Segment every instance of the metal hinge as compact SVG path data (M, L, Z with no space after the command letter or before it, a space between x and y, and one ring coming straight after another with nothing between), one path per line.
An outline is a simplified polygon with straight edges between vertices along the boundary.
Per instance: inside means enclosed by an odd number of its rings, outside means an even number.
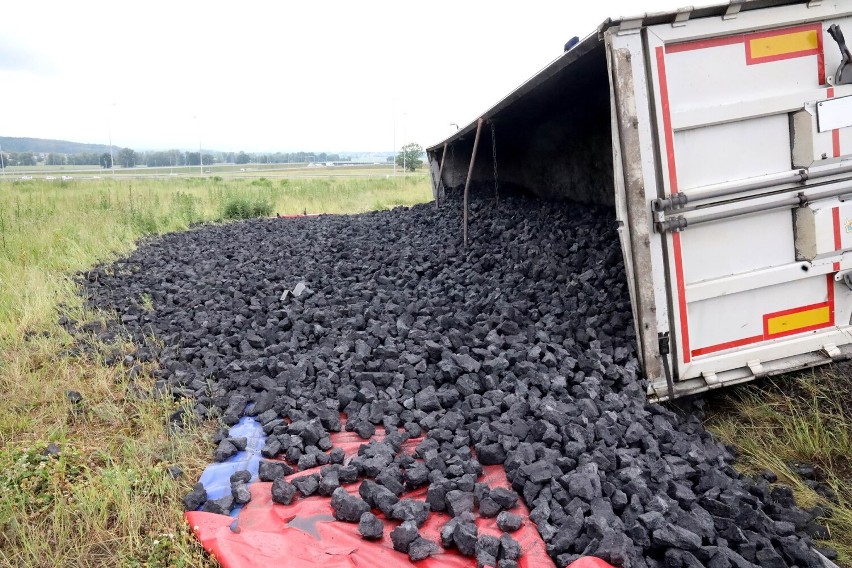
M730 0L730 3L723 17L723 20L727 20L736 18L740 11L745 0Z
M766 373L760 361L761 360L752 360L747 362L747 365L755 378L763 377Z
M693 6L689 6L678 9L677 11L675 19L672 23L672 27L681 27L685 26L690 17L693 10Z

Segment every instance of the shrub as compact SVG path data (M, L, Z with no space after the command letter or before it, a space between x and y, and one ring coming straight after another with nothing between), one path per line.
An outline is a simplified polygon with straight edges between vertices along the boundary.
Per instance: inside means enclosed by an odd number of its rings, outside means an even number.
M272 212L273 207L272 203L265 199L259 197L252 199L245 196L231 196L226 199L223 208L223 217L226 219L249 219L258 217L269 216Z
M259 178L251 181L250 185L258 187L271 188L273 184L272 185L272 180L264 177Z

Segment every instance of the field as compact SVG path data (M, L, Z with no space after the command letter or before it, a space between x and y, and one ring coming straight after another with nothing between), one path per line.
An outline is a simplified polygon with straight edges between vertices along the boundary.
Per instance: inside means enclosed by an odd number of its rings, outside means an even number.
M146 178L159 177L163 178L210 176L258 178L262 176L271 177L374 177L394 174L393 164L354 163L349 165L329 166L322 164L311 165L303 163L280 164L282 163L239 164L222 164L204 165L202 174L200 166L152 167L145 167L105 169L90 165L79 166L75 165L51 166L44 165L30 166L8 166L5 171L6 181L20 180L25 177L50 181L61 181L61 176L70 176L75 179L138 178ZM56 180L46 180L51 176Z
M286 177L245 179L216 177L164 179L113 179L0 183L0 449L0 566L209 566L213 564L183 524L180 501L210 458L212 423L170 428L169 418L178 408L174 402L144 394L151 383L128 356L132 346L77 345L58 322L63 314L71 320L97 322L103 315L83 311L72 275L130 250L141 237L185 229L196 223L225 221L255 214L352 213L424 202L432 197L426 174L386 177L386 171L363 171L364 176L335 176L321 170L305 169ZM843 566L852 566L852 422L850 366L840 366L738 388L707 398L707 427L740 450L740 469L751 474L770 468L795 489L802 505L832 505L830 546L839 549ZM794 460L810 463L837 494L837 505L819 496L788 465Z
M186 229L190 224L252 214L351 213L419 203L432 197L425 174L391 178L221 180L213 177L172 180L140 180L110 179L53 183L40 180L0 184L0 449L0 566L203 566L212 564L183 526L180 501L209 459L211 424L185 427L178 432L169 431L168 417L178 409L172 401L150 398L131 385L127 375L139 371L120 362L125 351L95 347L82 353L58 322L61 313L82 321L98 320L99 314L83 313L72 278L75 273L130 250L141 236ZM184 471L174 480L168 467L178 465Z

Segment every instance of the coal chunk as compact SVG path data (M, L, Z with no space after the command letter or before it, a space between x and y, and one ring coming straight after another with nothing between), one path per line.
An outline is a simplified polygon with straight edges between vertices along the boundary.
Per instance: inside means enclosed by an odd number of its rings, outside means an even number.
M338 520L346 522L356 523L360 521L362 515L370 510L370 506L363 500L357 497L352 496L343 487L338 487L334 492L332 496L331 503L334 517Z
M194 511L199 509L207 501L207 493L202 483L196 483L193 487L192 491L184 497L183 503L186 511Z
M414 522L406 521L395 528L391 531L390 535L394 550L408 554L411 543L420 538L417 526Z
M272 500L277 503L287 505L291 504L295 496L297 489L295 485L289 482L283 477L283 476L275 479L273 482L271 490Z
M295 471L289 465L283 462L267 461L263 460L259 462L258 473L259 481L268 482L272 482L282 477L292 474Z
M508 532L515 532L522 526L523 520L521 516L508 511L503 511L498 514L496 521L498 527L501 531Z
M372 540L381 539L383 535L384 526L381 520L372 513L368 511L362 514L359 520L358 530L362 537L368 540Z

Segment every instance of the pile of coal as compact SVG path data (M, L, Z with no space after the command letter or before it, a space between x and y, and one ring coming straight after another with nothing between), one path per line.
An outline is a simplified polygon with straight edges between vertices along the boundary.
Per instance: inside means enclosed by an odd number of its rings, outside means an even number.
M697 417L647 402L636 356L627 283L611 210L519 198L479 199L472 204L469 248L462 247L460 206L455 202L349 216L254 221L200 228L147 241L126 258L87 273L84 282L91 307L117 311L120 324L137 341L139 360L157 359L157 390L192 399L197 417L217 417L230 426L247 414L257 418L268 436L263 455L286 460L289 469L323 468L322 473L272 485L278 503L313 494L339 496L336 516L358 524L366 538L381 535L372 514L379 511L402 522L391 536L395 545L417 557L430 555L435 543L424 542L417 529L429 511L446 511L454 518L444 543L485 561L500 560L509 567L518 555L512 540L479 537L472 515L495 517L507 532L524 522L505 513L521 497L557 566L564 566L583 555L595 555L624 568L817 566L812 549L819 511L798 509L789 490L735 472L731 451L713 438ZM330 434L343 429L348 429L366 440L358 456L345 465L342 451L332 448ZM482 465L499 464L505 467L512 490L483 487L478 483ZM428 486L428 511L399 498L406 490ZM219 436L215 459L227 459L246 441ZM187 497L187 505L222 510L229 502L205 503L198 488ZM339 486L363 478L361 497L343 497ZM412 457L399 450L406 437L426 436ZM371 439L379 425L394 433L382 442ZM286 470L265 470L261 478L280 479Z

